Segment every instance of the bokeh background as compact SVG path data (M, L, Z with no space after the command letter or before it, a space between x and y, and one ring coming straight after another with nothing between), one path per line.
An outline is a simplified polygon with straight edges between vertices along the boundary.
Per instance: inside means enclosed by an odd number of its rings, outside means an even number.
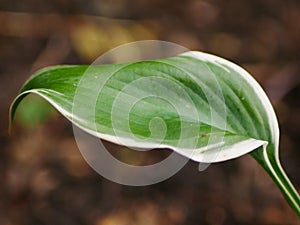
M20 107L11 136L7 134L9 106L23 83L35 70L46 66L60 64L89 64L97 57L108 50L121 44L137 40L156 39L174 42L194 50L200 50L216 54L242 65L259 81L269 95L278 115L281 129L281 141L280 154L283 165L296 187L300 188L300 29L300 1L284 0L185 0L89 0L45 0L41 1L27 0L0 0L0 113L0 225L31 225L35 224L78 225L86 224L97 225L182 225L228 225L242 224L271 225L293 225L300 224L299 220L287 204L271 180L252 158L246 155L235 160L212 165L203 172L198 172L196 163L190 162L176 175L164 182L146 187L128 187L113 183L101 177L90 168L79 153L72 132L72 125L39 98L31 97ZM119 159L137 164L147 163L156 157L157 152L140 154L106 143Z

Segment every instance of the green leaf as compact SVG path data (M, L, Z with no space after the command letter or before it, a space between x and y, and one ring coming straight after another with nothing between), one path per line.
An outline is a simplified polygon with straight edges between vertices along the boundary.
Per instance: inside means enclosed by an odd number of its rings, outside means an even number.
M41 98L35 95L31 95L23 100L19 106L18 108L18 112L16 116L17 121L24 126L28 128L33 128L45 121L56 113L52 106L48 104L48 102Z
M93 66L60 66L47 68L38 72L28 80L11 106L11 124L18 104L28 93L35 93L45 99L74 124L91 134L103 139L125 146L141 148L169 148L195 161L206 163L213 163L231 159L250 153L270 175L296 213L300 217L300 202L299 195L288 179L280 165L278 157L279 135L278 123L273 109L265 93L256 81L244 70L238 66L219 57L199 52L189 52L175 57L156 60L120 64Z

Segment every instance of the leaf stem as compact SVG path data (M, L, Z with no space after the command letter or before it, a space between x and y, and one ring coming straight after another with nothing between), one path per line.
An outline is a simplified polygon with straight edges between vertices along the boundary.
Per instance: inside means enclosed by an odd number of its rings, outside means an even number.
M252 155L260 164L266 171L273 180L282 193L285 198L291 207L295 212L300 219L300 199L299 194L289 179L281 165L281 164L278 157L274 157L272 154L268 154L267 149L263 149L263 160L259 159L254 155Z

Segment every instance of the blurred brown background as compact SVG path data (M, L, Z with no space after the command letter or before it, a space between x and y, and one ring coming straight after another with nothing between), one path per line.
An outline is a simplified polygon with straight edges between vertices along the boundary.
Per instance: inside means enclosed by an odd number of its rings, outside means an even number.
M152 225L156 224L173 225L185 224L222 225L248 224L265 225L295 225L300 223L275 186L254 160L247 155L238 159L213 165L203 172L198 172L196 163L191 162L177 174L165 182L147 187L129 187L116 184L103 178L90 169L79 153L73 137L71 124L61 116L49 109L48 104L35 98L27 102L28 106L19 108L20 113L15 122L12 135L7 136L8 116L8 107L23 83L34 71L45 66L60 64L87 64L106 51L120 44L137 40L156 39L175 42L193 50L200 50L216 54L231 60L245 67L263 86L273 102L279 118L281 129L281 159L286 170L296 187L300 188L300 87L300 0L226 0L189 0L185 1L173 0L93 0L89 1L77 0L45 0L41 1L27 0L0 0L0 101L1 122L0 151L0 225L62 224L73 225L89 224L94 225ZM143 162L146 156L136 155L132 153L128 155L120 153L124 160Z

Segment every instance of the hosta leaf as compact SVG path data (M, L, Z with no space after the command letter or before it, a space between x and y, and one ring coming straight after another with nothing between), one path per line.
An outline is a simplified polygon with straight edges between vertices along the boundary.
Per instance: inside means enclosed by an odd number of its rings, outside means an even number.
M44 98L66 117L79 127L91 134L103 139L125 146L141 148L169 148L195 161L207 163L213 163L231 159L249 153L258 161L273 179L295 211L300 214L298 195L281 168L278 158L279 132L276 116L268 99L261 87L248 73L237 65L215 56L198 52L188 52L184 54L169 58L147 61L120 64L93 66L60 66L47 68L38 72L29 79L22 89L11 107L11 122L19 103L27 94L34 93Z

